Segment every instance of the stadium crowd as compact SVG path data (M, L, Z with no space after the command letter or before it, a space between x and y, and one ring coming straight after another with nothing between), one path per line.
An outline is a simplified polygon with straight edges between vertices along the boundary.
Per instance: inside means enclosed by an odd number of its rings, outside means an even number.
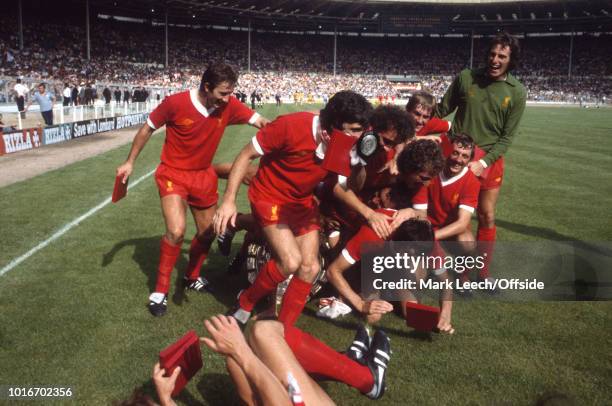
M91 26L91 60L87 62L84 28L68 22L44 23L34 20L24 23L24 50L18 50L17 26L14 18L3 16L0 22L0 77L24 77L32 80L72 84L91 83L182 89L197 86L202 65L211 60L223 60L231 63L243 72L248 71L246 32L177 28L169 29L169 68L164 67L164 27L97 19ZM306 101L310 97L323 99L342 89L351 88L369 97L390 96L398 93L386 75L406 75L421 81L423 86L437 97L441 97L452 79L454 73L469 65L470 44L468 38L391 37L387 38L340 36L338 40L337 75L333 76L333 37L309 35L307 42L302 35L277 34L254 32L252 36L251 73L242 76L238 89L250 94L254 91L262 95L264 100L272 101L277 93L290 100L297 93L303 94ZM608 49L609 38L585 36L574 39L573 78L567 79L568 67L569 37L530 37L524 40L523 62L516 74L527 85L530 100L577 102L581 101L600 102L612 97L612 66ZM475 39L474 65L482 60L482 39Z

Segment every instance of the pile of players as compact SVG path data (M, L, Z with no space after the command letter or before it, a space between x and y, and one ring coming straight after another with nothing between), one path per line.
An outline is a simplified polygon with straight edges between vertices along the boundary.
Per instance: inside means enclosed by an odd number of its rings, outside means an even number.
M347 353L340 354L293 326L304 308L320 268L321 234L338 255L332 257L326 275L339 294L372 325L393 309L393 304L375 297L363 297L348 282L343 274L360 260L362 243L387 240L432 241L456 240L469 252L477 249L476 242L495 240L494 211L503 174L503 155L516 132L524 108L525 90L508 71L518 59L518 42L506 33L493 39L484 69L464 70L453 83L439 107L432 96L424 91L414 94L406 108L384 105L375 108L361 95L350 90L335 93L320 112L300 112L283 115L270 122L231 96L238 77L229 65L212 64L203 75L200 88L166 97L135 137L128 159L116 171L127 180L135 160L154 130L166 125L166 138L156 175L167 232L161 240L157 286L149 298L149 312L158 317L166 312L171 272L180 254L185 230L186 210L189 206L198 230L190 245L188 268L184 278L185 289L207 293L209 284L199 273L216 234L220 237L222 251L228 251L233 234L242 228L264 240L273 255L263 264L251 286L239 293L237 303L225 317L214 320L218 328L247 324L257 303L275 292L278 285L290 278L278 312L257 319L274 317L273 327L306 373L345 382L373 399L383 396L385 372L390 358L389 340L380 329L371 339L368 330L360 327ZM226 125L250 124L260 129L229 166L211 164ZM452 291L441 291L438 331L451 334ZM251 213L238 213L236 203L240 184L247 182ZM420 270L420 277L431 276L443 281L452 277L444 267ZM227 186L218 209L217 177L227 177ZM478 237L471 232L471 216L478 209ZM239 389L246 378L227 364ZM444 117L458 108L453 124L434 116ZM477 277L488 278L488 262ZM408 291L401 305L416 298ZM465 129L476 131L476 142ZM283 383L288 378L280 374L275 377ZM349 148L337 147L348 140ZM488 100L491 105L483 107L482 100ZM250 163L259 158L258 168ZM308 357L301 355L308 345Z

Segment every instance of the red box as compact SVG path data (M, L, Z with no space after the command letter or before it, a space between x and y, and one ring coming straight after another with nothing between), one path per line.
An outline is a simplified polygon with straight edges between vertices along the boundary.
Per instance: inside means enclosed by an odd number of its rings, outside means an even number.
M124 184L122 181L123 176L117 176L115 180L113 192L112 197L112 202L115 203L121 199L126 196L129 181L129 177Z
M358 138L347 134L338 130L333 130L325 154L322 164L323 168L331 172L339 174L347 177L350 176L351 171L350 160L350 152L354 144L357 142Z
M411 327L418 331L427 332L431 332L437 327L439 319L440 311L439 307L434 307L410 302L406 304L406 323L408 327Z
M193 376L201 369L203 365L200 347L199 343L199 339L195 331L191 330L180 339L163 350L159 353L159 357L161 368L165 369L166 376L170 376L176 367L180 365L181 369L171 396L176 396L186 385Z

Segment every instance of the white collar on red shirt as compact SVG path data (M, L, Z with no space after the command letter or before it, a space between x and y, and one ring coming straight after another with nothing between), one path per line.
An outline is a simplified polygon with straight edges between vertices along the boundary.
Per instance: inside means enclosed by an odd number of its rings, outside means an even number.
M207 117L214 112L215 108L213 107L210 109L206 109L206 107L199 101L198 96L198 89L194 89L190 90L190 98L192 103L197 110L205 117Z
M318 159L324 159L326 150L328 146L320 140L322 140L321 132L322 132L320 125L319 115L315 115L313 118L312 129L314 141L317 146L315 153Z
M443 187L451 184L462 178L467 172L470 169L466 166L460 173L452 177L448 178L444 175L444 171L441 171L439 175L441 183Z

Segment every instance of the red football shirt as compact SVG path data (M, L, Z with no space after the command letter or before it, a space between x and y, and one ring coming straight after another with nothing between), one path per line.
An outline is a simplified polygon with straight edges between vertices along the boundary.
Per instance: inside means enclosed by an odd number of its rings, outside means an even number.
M161 155L161 162L171 167L183 170L199 170L208 168L211 163L225 129L227 125L254 123L259 115L244 105L233 96L229 98L228 104L220 108L207 110L200 102L197 97L198 90L194 90L182 92L166 97L159 106L152 111L147 121L151 128L156 129L166 125L166 136Z
M370 242L378 242L383 241L369 225L363 225L359 230L348 242L342 251L342 255L351 265L361 260L361 254L362 244ZM391 218L397 211L393 209L377 209L376 212L385 214Z
M424 187L419 190L413 200L413 208L419 210L427 210L428 218L434 227L443 227L455 221L458 217L458 210L463 209L473 213L478 204L478 198L480 187L480 182L470 169L466 167L457 175L448 179L442 172L431 181L430 185L426 188Z
M254 201L262 201L280 203L295 203L299 204L310 203L315 189L329 172L321 167L323 156L318 146L316 140L319 127L319 116L312 113L300 112L280 116L257 133L252 140L253 146L262 155L258 172L251 182L249 190L249 200Z

